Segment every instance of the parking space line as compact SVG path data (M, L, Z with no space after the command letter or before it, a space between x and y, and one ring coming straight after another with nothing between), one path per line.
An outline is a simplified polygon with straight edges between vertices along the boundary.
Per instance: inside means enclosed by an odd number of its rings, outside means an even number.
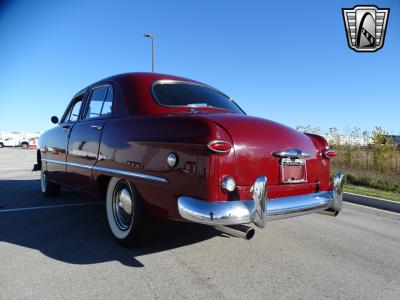
M83 206L96 205L105 204L105 202L99 201L97 202L80 203L70 204L64 204L54 205L40 206L28 207L22 208L2 209L0 209L0 213L14 212L25 211L38 210L42 209L61 208L68 207Z

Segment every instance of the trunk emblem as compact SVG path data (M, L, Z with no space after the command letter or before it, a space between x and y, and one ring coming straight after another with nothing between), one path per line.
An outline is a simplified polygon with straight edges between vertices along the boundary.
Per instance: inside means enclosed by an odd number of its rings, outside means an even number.
M310 156L311 155L307 153L297 149L286 149L288 150L277 151L272 153L273 155L278 157L293 158L306 158Z

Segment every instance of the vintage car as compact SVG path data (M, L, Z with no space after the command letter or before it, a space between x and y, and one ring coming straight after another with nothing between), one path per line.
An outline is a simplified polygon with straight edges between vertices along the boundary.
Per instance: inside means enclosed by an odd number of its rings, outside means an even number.
M303 133L269 120L248 116L234 101L221 91L202 83L184 78L156 73L128 73L104 79L80 91L74 96L60 120L54 115L51 120L58 125L41 135L38 142L37 163L33 169L41 171L41 188L44 195L53 196L58 194L62 186L98 195L105 199L109 226L115 238L123 244L131 244L141 240L154 218L164 218L205 224L231 235L249 239L254 235L255 231L251 224L263 228L269 220L280 219L317 212L336 216L342 208L342 194L343 174L339 173L330 181L329 160L336 155L321 136Z

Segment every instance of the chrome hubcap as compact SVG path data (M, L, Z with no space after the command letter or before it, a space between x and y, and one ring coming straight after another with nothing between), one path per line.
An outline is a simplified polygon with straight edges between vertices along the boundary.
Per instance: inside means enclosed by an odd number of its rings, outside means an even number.
M131 189L128 183L124 181L120 181L116 186L114 190L113 199L113 214L117 225L121 230L126 231L131 227L133 211L132 202L132 194Z

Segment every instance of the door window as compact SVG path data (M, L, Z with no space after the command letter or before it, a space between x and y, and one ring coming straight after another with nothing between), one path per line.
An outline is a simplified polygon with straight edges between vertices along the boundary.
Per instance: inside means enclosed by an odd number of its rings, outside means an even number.
M109 87L107 93L106 98L105 98L101 114L104 115L110 115L112 112L112 106L113 96L113 92L111 88L112 87Z
M79 117L79 113L82 105L82 99L81 99L74 103L74 104L71 109L68 121L71 122L75 122L77 121Z
M61 123L70 122L76 122L79 118L79 114L82 106L84 94L80 94L80 95L74 98L71 102L61 121Z
M112 105L113 95L111 87L107 86L101 86L103 87L94 88L91 92L89 98L89 104L85 114L84 119L101 117L102 116L110 115L112 110Z

